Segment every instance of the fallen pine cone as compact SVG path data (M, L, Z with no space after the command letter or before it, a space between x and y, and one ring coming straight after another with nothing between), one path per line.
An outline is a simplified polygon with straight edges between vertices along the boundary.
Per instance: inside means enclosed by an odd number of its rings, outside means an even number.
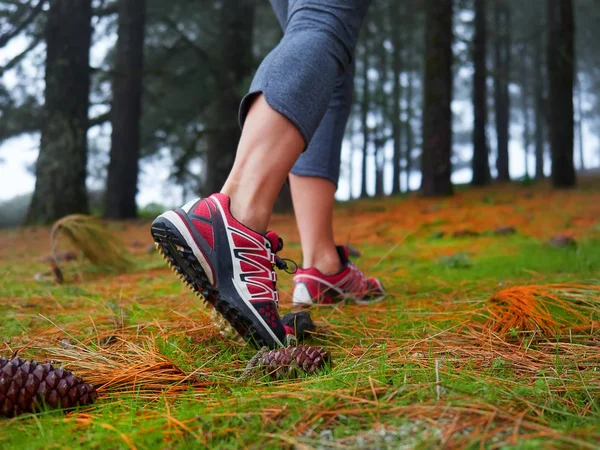
M312 347L305 345L295 347L290 347L273 350L261 355L257 363L257 367L261 368L269 375L276 380L297 378L301 374L305 373L312 374L318 370L324 368L326 364L331 362L331 358L330 353L321 348Z
M516 228L511 226L502 226L493 230L493 234L498 236L502 236L511 235L516 233Z
M575 239L569 236L565 235L554 235L548 242L548 244L554 247L559 248L565 248L569 247L573 248L577 247L577 243Z
M3 357L0 361L0 416L11 417L24 413L36 411L45 404L53 408L71 408L79 405L83 406L92 403L97 396L94 387L83 382L81 378L75 376L69 371L60 368L56 369L51 364L39 364L34 361L29 362L16 357L11 360Z
M460 229L455 231L452 235L452 237L457 238L477 237L481 234L479 232L469 229Z

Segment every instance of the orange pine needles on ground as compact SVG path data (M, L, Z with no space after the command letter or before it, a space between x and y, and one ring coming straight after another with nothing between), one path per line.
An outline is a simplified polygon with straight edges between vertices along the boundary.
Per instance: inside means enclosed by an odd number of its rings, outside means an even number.
M563 333L570 328L593 328L597 322L594 315L600 302L600 287L575 284L552 284L546 285L517 286L497 292L490 299L486 307L489 318L486 325L489 329L501 335L511 332L536 332L547 338L552 338L558 333Z
M136 343L132 337L128 340L117 338L114 344L105 347L95 348L86 346L82 344L52 348L47 351L49 355L58 360L68 369L83 377L91 384L96 387L100 395L107 392L136 393L145 397L162 396L166 394L177 395L191 387L200 388L206 386L199 371L187 373L161 353L155 340L150 337L143 338Z

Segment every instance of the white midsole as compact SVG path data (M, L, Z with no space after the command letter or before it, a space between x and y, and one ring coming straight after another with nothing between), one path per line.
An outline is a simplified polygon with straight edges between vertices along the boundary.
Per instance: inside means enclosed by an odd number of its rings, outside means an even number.
M175 211L168 211L158 216L167 220L172 223L171 224L175 226L190 248L206 274L211 284L214 286L214 275L211 266L205 258L202 252L198 247L188 229L185 223Z

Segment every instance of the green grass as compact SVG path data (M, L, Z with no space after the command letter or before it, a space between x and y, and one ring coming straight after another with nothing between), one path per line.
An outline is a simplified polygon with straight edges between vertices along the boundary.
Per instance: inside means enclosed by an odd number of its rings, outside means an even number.
M430 237L443 220L390 251L390 245L372 243L364 245L361 268L374 270L385 282L391 294L386 302L372 309L347 306L313 309L312 314L321 329L309 344L322 345L332 352L334 365L323 373L293 381L274 382L260 376L243 382L235 381L255 351L240 344L224 340L212 329L201 302L181 288L156 255L138 254L133 272L119 276L82 267L83 281L74 284L56 285L33 281L32 274L46 268L39 262L0 261L0 270L7 275L0 279L2 317L0 335L4 355L29 343L21 356L43 358L48 347L58 347L65 337L97 344L96 333L121 333L129 339L152 338L159 352L187 373L197 370L204 386L190 388L176 396L163 392L103 392L95 405L70 413L47 411L0 421L0 448L4 449L237 448L436 448L443 447L466 448L495 447L525 449L545 447L594 448L600 437L600 402L598 334L595 330L559 336L554 340L527 339L518 342L519 333L481 346L481 352L469 354L466 348L471 335L464 323L481 323L485 302L496 291L510 286L570 282L598 285L600 269L600 242L594 227L575 249L557 249L526 235L458 239ZM283 280L281 291L290 291L290 278ZM481 201L486 205L495 203L493 195Z

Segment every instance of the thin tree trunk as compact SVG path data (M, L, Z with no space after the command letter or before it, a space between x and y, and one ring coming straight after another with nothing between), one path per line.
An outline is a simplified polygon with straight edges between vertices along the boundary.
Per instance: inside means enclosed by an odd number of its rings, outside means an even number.
M412 121L414 116L413 103L414 77L412 72L408 72L408 78L407 95L406 99L407 103L407 111L405 127L406 127L405 134L406 139L405 160L406 184L405 189L406 193L411 191L410 183L412 167L412 153L414 146L414 134L412 126Z
M529 45L525 42L521 48L522 66L520 67L521 105L523 120L523 143L524 157L525 179L530 179L528 163L529 149L531 144L530 117L529 99L530 95L529 80L530 67L529 62Z
M412 165L412 153L414 146L414 134L412 126L412 122L414 117L413 101L414 93L414 68L415 56L414 46L415 42L414 35L415 33L414 18L415 13L413 8L414 0L407 0L407 5L405 27L407 35L406 44L407 52L406 61L407 67L408 85L406 91L406 105L405 140L406 138L405 151L406 192L411 191L410 184Z
M366 39L365 41L364 54L362 72L362 91L361 114L361 121L363 138L362 153L362 173L360 197L367 197L367 163L370 134L367 121L370 105L370 98L368 74L369 64L368 65L369 53L366 47Z
M473 173L472 184L476 186L481 186L489 184L491 180L489 161L489 155L486 130L487 122L487 69L486 64L487 60L486 51L487 40L486 21L486 0L475 0L475 32L473 46L474 78L473 81L473 105L474 115L472 171Z
M534 89L535 93L534 106L535 136L535 179L539 180L544 178L545 134L545 113L544 84L545 82L542 57L544 53L543 50L543 35L541 31L536 38L534 52Z
M143 56L146 0L120 0L118 5L119 11L118 35L111 115L112 132L110 158L107 181L105 217L116 219L132 218L137 216L136 200L140 150L140 128L142 96L143 64Z
M497 177L499 181L510 181L509 168L509 154L508 152L510 119L509 114L510 109L509 104L509 55L510 51L509 32L509 13L507 0L497 0L494 13L495 35L495 41L494 45L495 53L495 76L494 83L497 147L497 159L496 163L497 173Z
M390 11L390 16L394 19L391 27L392 31L392 38L393 54L392 59L393 83L392 118L393 150L393 156L392 163L393 167L392 174L393 178L392 189L392 195L401 193L400 179L401 167L400 167L402 148L402 141L401 132L402 126L400 104L402 93L402 88L400 79L402 71L402 62L401 53L402 49L401 42L399 6L396 2L389 1Z
M452 121L451 105L452 95L452 47L453 33L452 29L453 11L453 0L425 0L425 69L423 115L422 183L420 188L425 196L451 195L453 191L451 179Z
M523 134L524 162L525 174L525 179L530 179L529 169L528 164L528 160L530 144L530 137L531 133L530 128L529 105L528 99L529 93L526 86L527 80L523 80L523 92L521 96L522 103L523 125L524 123ZM526 77L526 74L523 75Z
M583 118L582 95L583 97L582 89L583 89L581 81L577 76L577 122L578 144L580 160L580 170L585 171L584 152L583 127Z
M87 142L88 117L90 82L89 53L92 33L91 20L92 13L91 0L50 0L45 31L46 46L45 83L45 103L43 109L43 117L40 150L36 165L36 183L27 218L28 223L49 223L68 214L89 212L86 186Z
M386 163L385 148L387 140L385 136L387 128L389 115L389 100L385 90L389 77L388 56L384 44L385 34L381 39L377 46L379 53L379 66L378 70L379 74L376 90L376 100L380 103L379 108L380 112L374 139L375 171L375 196L382 197L385 195L384 188L384 175ZM382 20L379 25L381 30L385 33L386 20ZM397 169L394 168L392 172L397 175ZM392 124L395 119L393 117Z
M574 149L574 113L573 96L575 57L574 42L574 21L572 0L548 0L548 24L549 28L548 41L548 60L549 92L548 100L549 130L552 164L552 183L554 187L568 188L575 185L576 179L573 157Z
M386 140L379 136L374 140L375 154L375 197L383 197L385 193L384 190L384 176L385 158L384 151L385 141Z
M354 168L354 164L353 159L354 161L355 147L353 142L351 139L350 144L349 157L347 169L348 176L349 196L349 200L353 199L353 190Z

